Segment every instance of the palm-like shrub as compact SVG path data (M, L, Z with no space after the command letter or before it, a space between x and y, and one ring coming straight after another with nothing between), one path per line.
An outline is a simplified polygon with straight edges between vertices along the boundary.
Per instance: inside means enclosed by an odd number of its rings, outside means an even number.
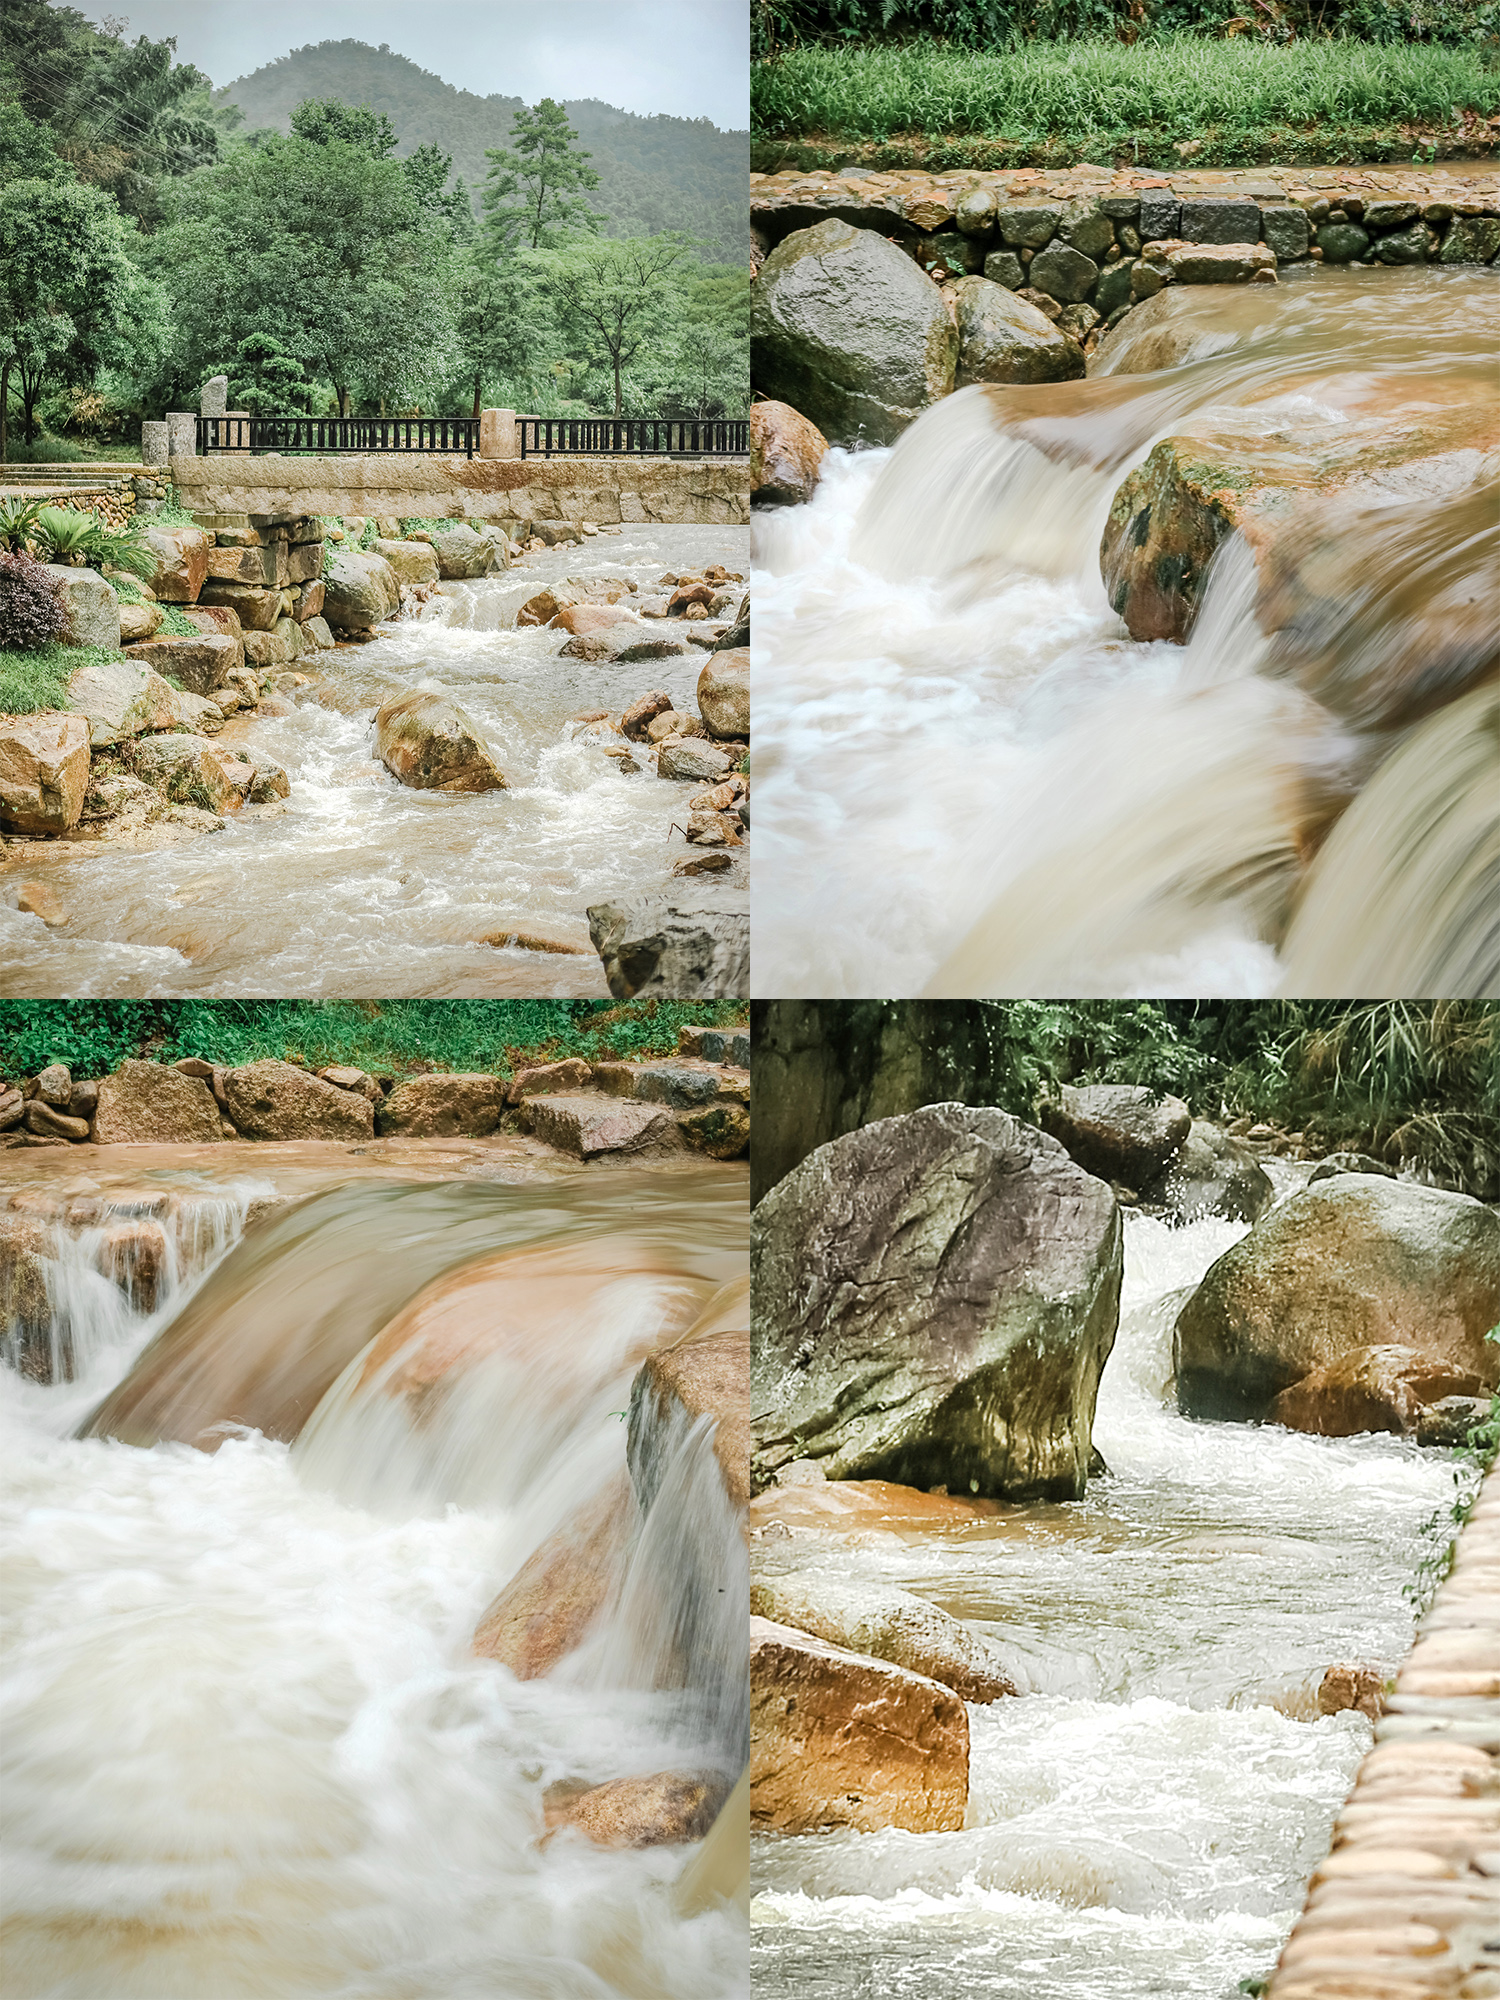
M58 583L46 573L42 565L24 553L0 552L0 650L33 650L59 639L66 629L67 617Z
M43 506L37 513L33 538L45 544L51 561L62 565L85 566L89 561L89 543L99 526L92 516L70 508Z
M0 502L0 550L21 553L26 553L28 541L36 535L38 518L42 510L42 502L13 499Z

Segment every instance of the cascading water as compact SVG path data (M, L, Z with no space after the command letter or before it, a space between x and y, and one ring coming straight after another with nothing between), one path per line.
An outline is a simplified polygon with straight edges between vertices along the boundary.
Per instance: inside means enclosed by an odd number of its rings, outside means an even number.
M22 2000L254 2000L736 2000L746 1989L732 1822L695 1846L611 1850L564 1826L544 1839L546 1794L713 1762L727 1792L743 1746L706 1741L704 1692L598 1672L598 1648L532 1680L470 1651L480 1614L552 1525L586 1502L601 1477L623 1476L632 1361L681 1332L745 1265L744 1177L733 1169L587 1175L538 1185L395 1184L349 1160L336 1187L262 1219L187 1296L175 1291L150 1318L126 1310L86 1379L49 1386L0 1374L12 1618L3 1678L7 1839L4 1989ZM743 1579L742 1521L671 1519L723 1490L702 1480L700 1425L683 1469L626 1537L633 1559L651 1569L650 1530L671 1549L695 1536ZM261 1369L284 1437L245 1423ZM368 1421L371 1404L406 1398L401 1425ZM99 1397L140 1369L137 1392ZM446 1297L472 1306L444 1321Z
M1114 493L1156 440L1190 426L1216 426L1287 462L1309 462L1494 399L1494 273L1481 271L1330 272L1273 287L1201 287L1169 293L1139 336L1126 321L1103 373L1046 388L964 388L921 417L891 452L831 453L810 505L757 516L754 534L755 670L762 863L755 892L756 990L779 995L1350 992L1399 932L1375 907L1382 886L1429 879L1439 864L1485 882L1500 819L1490 766L1391 796L1370 783L1421 732L1500 656L1494 587L1495 499L1480 450L1456 451L1410 475L1375 464L1343 509L1309 523L1298 577L1255 565L1237 536L1220 545L1188 643L1131 640L1105 597L1098 552ZM1363 877L1346 902L1345 972L1281 948L1299 903L1317 899L1325 876L1319 848L1343 807L1366 794ZM1473 896L1451 898L1404 987L1368 990L1500 991L1494 933L1472 927ZM1470 844L1460 857L1443 831L1462 824Z
M285 802L231 814L223 832L158 849L148 828L140 848L46 841L27 851L27 873L43 877L68 916L51 928L0 894L0 992L18 995L605 996L607 987L589 940L586 907L662 886L680 852L681 787L644 769L627 775L572 718L590 711L619 711L650 688L665 689L679 708L695 711L702 651L626 665L560 657L566 634L514 625L524 600L569 575L629 577L647 596L663 572L717 563L744 574L746 531L732 527L632 524L618 536L537 556L512 575L444 586L418 617L382 626L375 642L317 656L318 683L288 714L233 717L217 740L282 765L292 782ZM454 698L488 739L510 789L475 797L405 789L372 756L372 719L381 702L418 687ZM485 940L533 932L576 951L524 950Z
M1206 1219L1175 1230L1148 1216L1128 1216L1120 1334L1102 1379L1094 1437L1110 1469L1077 1505L1008 1508L967 1525L834 1535L825 1530L756 1542L755 1563L900 1585L943 1606L993 1647L1022 1696L970 1709L970 1801L965 1831L760 1838L753 1845L754 1992L778 2000L919 2000L962 1993L992 2000L1136 2000L1144 1994L1227 2000L1274 1962L1371 1730L1358 1714L1317 1715L1321 1673L1338 1659L1396 1664L1408 1643L1412 1613L1403 1595L1454 1487L1447 1458L1385 1436L1331 1440L1262 1427L1191 1423L1177 1415L1171 1393L1171 1328L1185 1296L1244 1226Z

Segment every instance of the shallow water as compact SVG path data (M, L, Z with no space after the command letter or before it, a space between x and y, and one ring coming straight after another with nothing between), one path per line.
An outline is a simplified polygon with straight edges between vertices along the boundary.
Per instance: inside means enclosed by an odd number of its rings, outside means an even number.
M626 666L559 658L565 633L513 626L517 608L545 585L566 576L623 574L648 591L662 572L717 563L746 574L747 531L729 527L628 525L618 534L533 557L504 577L448 586L419 618L382 627L375 642L317 655L318 683L286 717L233 718L221 737L281 764L293 782L287 801L230 815L225 831L155 851L25 841L6 848L0 884L0 992L18 995L607 995L601 967L589 943L586 907L661 885L687 848L672 827L691 789L643 770L629 777L568 722L581 711L616 709L658 686L692 710L704 652ZM467 798L402 788L371 755L375 708L412 686L450 693L485 733L511 789ZM16 908L14 887L44 879L70 914L56 930ZM582 949L579 956L488 946L486 935L530 926Z
M1461 644L1445 642L1493 587L1493 500L1376 481L1328 557L1340 619L1268 642L1255 622L1256 579L1237 538L1221 548L1189 644L1132 641L1104 595L1097 550L1113 491L1159 437L1201 420L1251 430L1294 452L1337 448L1369 426L1494 396L1496 275L1488 270L1328 271L1266 287L1199 287L1170 293L1165 336L1140 337L1088 380L1033 389L963 389L918 420L893 451L832 452L811 505L757 516L754 531L756 754L762 859L754 894L756 991L777 996L887 993L1260 995L1297 989L1279 947L1329 821L1473 667ZM1373 878L1412 837L1412 827L1388 816L1371 841ZM1390 691L1408 672L1422 698L1400 711ZM1367 960L1383 942L1363 926ZM1487 960L1470 978L1500 980Z
M546 1786L674 1768L704 1751L702 1714L620 1671L521 1682L466 1650L479 1614L567 1502L561 1467L575 1460L583 1489L607 1456L622 1463L620 1332L607 1317L575 1329L585 1366L546 1477L507 1482L497 1464L482 1496L431 1487L416 1496L400 1469L383 1492L355 1451L315 1458L254 1431L232 1431L213 1452L170 1441L148 1449L70 1434L156 1332L245 1262L247 1298L260 1272L256 1232L234 1247L248 1206L282 1195L340 1198L328 1226L347 1240L376 1229L388 1257L365 1272L394 1314L437 1269L506 1247L600 1245L612 1229L654 1246L705 1290L745 1261L744 1174L709 1168L672 1176L550 1176L546 1186L441 1181L405 1188L380 1167L368 1174L371 1215L360 1215L361 1165L322 1166L299 1156L288 1174L178 1169L176 1185L227 1221L207 1258L175 1270L171 1295L154 1318L105 1313L73 1260L62 1287L89 1328L79 1380L47 1388L0 1369L7 1631L0 1694L5 1749L6 1994L29 2000L495 2000L740 2000L746 1991L743 1923L720 1901L691 1919L676 1915L672 1895L694 1847L610 1853L565 1832L539 1846ZM556 1413L555 1382L508 1380L503 1435L522 1436ZM157 1163L149 1185L167 1187L173 1170ZM678 1487L693 1492L691 1453ZM403 1267L402 1242L424 1259Z
M1103 1378L1094 1437L1111 1470L1077 1505L1025 1508L956 1529L796 1537L757 1545L757 1562L834 1570L908 1588L939 1603L996 1645L1024 1696L970 1709L972 1794L964 1832L764 1838L754 1843L754 1992L787 2000L958 2000L1141 2000L1145 1995L1224 2000L1273 1964L1371 1731L1361 1716L1314 1717L1321 1673L1340 1658L1396 1664L1410 1639L1411 1608L1402 1595L1454 1485L1447 1459L1387 1437L1327 1441L1268 1428L1187 1423L1169 1402L1171 1326L1185 1291L1244 1228L1205 1220L1178 1231L1136 1215L1127 1219L1121 1331Z

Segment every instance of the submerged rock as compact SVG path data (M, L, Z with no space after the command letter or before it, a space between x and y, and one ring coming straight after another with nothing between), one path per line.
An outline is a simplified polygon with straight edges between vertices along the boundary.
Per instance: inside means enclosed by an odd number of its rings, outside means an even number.
M1112 1191L1075 1164L1057 1141L999 1110L939 1104L865 1127L818 1149L759 1201L754 1217L754 1262L758 1318L754 1386L758 1484L794 1458L817 1457L833 1479L868 1477L991 1497L1077 1499L1085 1489L1098 1378L1116 1335L1122 1264L1122 1228Z
M537 1548L486 1609L471 1643L475 1653L503 1664L522 1680L544 1677L585 1638L609 1600L617 1581L634 1522L628 1481L623 1473Z
M480 731L454 700L432 691L418 690L391 698L378 711L375 719L376 755L399 782L410 787L456 793L478 793L509 788Z
M701 1840L710 1830L727 1789L724 1782L712 1776L663 1772L614 1780L582 1793L563 1809L554 1824L574 1827L598 1845L615 1848L639 1848Z

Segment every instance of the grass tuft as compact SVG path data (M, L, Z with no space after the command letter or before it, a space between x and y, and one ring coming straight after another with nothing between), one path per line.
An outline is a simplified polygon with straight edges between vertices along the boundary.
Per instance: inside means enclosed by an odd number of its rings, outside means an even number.
M83 666L122 659L120 648L64 646L55 642L43 647L25 650L0 650L0 714L25 715L67 708L66 686L73 673Z

